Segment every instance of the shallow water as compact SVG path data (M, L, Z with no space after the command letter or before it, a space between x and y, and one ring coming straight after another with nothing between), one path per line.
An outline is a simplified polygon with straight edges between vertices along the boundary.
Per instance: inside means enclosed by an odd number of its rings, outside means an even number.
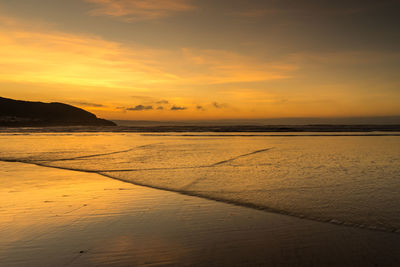
M193 136L181 135L143 135L135 133L30 133L28 134L0 134L0 159L4 161L14 161L32 163L45 166L93 172L141 185L164 189L252 207L314 220L385 231L400 232L400 136L301 136L286 134L286 136L248 136L197 134Z
M286 216L175 193L138 186L93 174L36 166L29 164L0 162L0 266L86 266L270 266L400 266L400 237L396 234L344 227Z

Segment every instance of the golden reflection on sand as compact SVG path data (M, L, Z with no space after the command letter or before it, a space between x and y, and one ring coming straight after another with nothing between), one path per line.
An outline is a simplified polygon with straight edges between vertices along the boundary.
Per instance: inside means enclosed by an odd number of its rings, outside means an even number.
M177 226L169 224L160 225L158 218L174 218L176 212L168 211L177 207L160 207L165 199L161 197L155 198L153 190L124 183L95 174L85 173L40 167L28 164L0 162L0 237L0 264L11 265L30 264L38 262L37 266L44 264L50 266L53 261L62 261L68 264L77 261L81 255L90 252L90 257L86 260L88 265L107 264L118 264L122 262L141 265L149 262L164 263L178 262L189 250L178 242L174 241L168 233L169 229ZM161 230L161 234L152 232L155 227ZM64 251L64 255L58 253Z
M140 206L142 201L146 201L146 190L134 190L133 185L125 184L115 180L104 178L99 175L69 171L62 171L57 169L36 167L36 166L18 163L0 163L1 168L0 191L0 232L2 237L0 243L9 243L27 239L35 239L48 234L50 229L58 229L76 223L88 225L100 217L120 215L128 207L114 204L124 202L129 198L130 204Z

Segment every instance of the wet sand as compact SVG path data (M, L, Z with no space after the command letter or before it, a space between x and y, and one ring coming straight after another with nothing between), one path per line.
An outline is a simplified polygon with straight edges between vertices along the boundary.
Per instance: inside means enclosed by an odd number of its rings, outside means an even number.
M400 235L317 222L256 210L174 193L137 186L97 175L35 166L30 164L0 162L0 266L218 266L400 266Z

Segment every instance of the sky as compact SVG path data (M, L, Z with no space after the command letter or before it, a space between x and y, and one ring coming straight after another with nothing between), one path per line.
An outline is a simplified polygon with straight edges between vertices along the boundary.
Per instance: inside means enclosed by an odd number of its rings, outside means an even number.
M351 117L400 115L400 15L400 1L386 0L375 1L272 0L47 0L0 0L0 96L23 100L66 103L83 108L101 117L109 119L144 120L246 119L295 117Z

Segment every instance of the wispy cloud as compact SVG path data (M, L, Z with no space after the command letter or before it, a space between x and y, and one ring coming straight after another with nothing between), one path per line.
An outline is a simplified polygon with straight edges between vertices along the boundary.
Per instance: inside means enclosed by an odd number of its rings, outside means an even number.
M227 107L227 104L221 103L223 104L215 102L214 102L213 101L212 106L218 109L221 109Z
M189 11L195 9L195 6L190 3L190 0L84 0L97 5L97 7L90 11L91 15L99 16L102 15L122 18L126 21L146 20L150 20L164 18L170 16L175 13L180 12Z
M147 106L141 105L137 105L137 106L129 108L126 108L127 111L137 111L152 110L153 108L153 106Z
M170 110L173 111L186 110L187 108L188 107L175 106L175 105L171 107Z
M172 74L163 70L162 64L157 60L164 52L141 47L125 46L120 43L110 41L94 36L65 33L50 29L41 25L35 27L28 23L0 17L0 37L1 43L0 56L1 60L0 81L51 84L64 84L84 86L93 86L115 88L142 88L152 84L167 83L178 78Z
M90 107L105 107L105 105L97 103L86 102L82 101L69 101L68 103L79 106Z
M205 111L205 108L203 106L199 105L198 106L197 104L196 109L201 111Z
M34 27L34 23L22 22L0 16L0 36L1 44L0 81L32 83L109 88L121 91L129 91L133 98L141 99L141 104L150 105L165 99L145 99L136 93L149 91L149 87L160 87L165 92L166 88L189 86L265 81L290 78L297 66L283 62L263 62L258 59L224 50L205 50L189 48L174 50L151 49L131 44L127 46L121 43L106 40L96 36L61 32L42 25Z

